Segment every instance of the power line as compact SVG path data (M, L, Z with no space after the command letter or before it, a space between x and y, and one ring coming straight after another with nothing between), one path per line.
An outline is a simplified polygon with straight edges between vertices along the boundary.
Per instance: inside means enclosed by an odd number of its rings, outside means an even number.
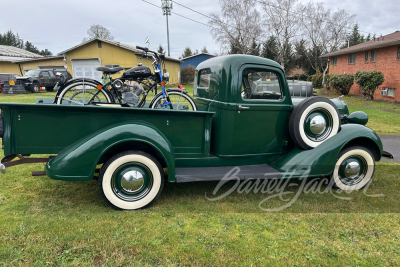
M219 20L207 15L193 9L177 2L173 0L171 1L174 2L174 3L179 5L187 9L199 14L208 18L212 20L217 21L228 26L236 28L236 26L234 25L229 24Z
M216 29L218 28L209 25L205 23L192 19L182 15L175 12L171 12L173 11L170 12L178 16L185 18L194 22L196 22L200 24L202 24L209 27L216 28ZM142 1L154 6L160 8L160 9L163 8L159 6L145 0L142 0Z

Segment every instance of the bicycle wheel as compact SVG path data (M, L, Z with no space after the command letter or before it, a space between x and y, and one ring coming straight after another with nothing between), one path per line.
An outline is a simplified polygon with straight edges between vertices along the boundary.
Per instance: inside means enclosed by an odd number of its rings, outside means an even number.
M83 105L88 104L92 98L92 102L112 103L112 98L104 88L100 89L100 93L96 83L91 82L87 82L77 81L77 82L69 84L65 87L58 90L62 90L57 100L56 104L77 105Z
M176 110L187 110L196 111L197 109L196 105L193 100L185 91L181 90L166 90L172 105L172 109ZM154 98L151 102L149 107L155 109L165 109L165 105L167 105L163 99L163 95L160 91ZM168 109L171 109L171 108L168 104Z

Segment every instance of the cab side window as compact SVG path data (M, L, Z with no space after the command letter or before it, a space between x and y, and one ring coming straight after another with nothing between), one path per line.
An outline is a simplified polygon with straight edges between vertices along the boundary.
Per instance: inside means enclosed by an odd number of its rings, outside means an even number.
M44 77L49 77L49 73L46 71L47 72L43 72L40 74Z
M273 72L257 69L245 69L242 74L242 81L241 96L243 100L261 99L268 100L277 100L282 98L282 91L281 84L279 78L277 74Z

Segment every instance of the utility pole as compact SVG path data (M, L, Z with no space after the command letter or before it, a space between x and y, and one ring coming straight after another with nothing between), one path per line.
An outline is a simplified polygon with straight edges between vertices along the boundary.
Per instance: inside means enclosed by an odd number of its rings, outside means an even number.
M167 16L166 17L167 29L167 33L168 51L168 56L170 56L170 51L169 34L168 17L169 16L171 15L172 5L172 0L161 0L161 6L163 11L163 15Z

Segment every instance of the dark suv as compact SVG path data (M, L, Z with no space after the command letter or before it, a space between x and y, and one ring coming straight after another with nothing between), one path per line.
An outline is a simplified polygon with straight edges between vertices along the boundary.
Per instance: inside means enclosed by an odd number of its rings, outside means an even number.
M30 91L34 93L40 92L40 87L45 87L47 91L52 92L57 82L61 79L55 74L59 72L65 76L66 81L72 78L71 74L66 70L62 71L51 70L41 69L36 70L30 70L22 77L18 77L16 81L21 81L24 85L26 90Z

